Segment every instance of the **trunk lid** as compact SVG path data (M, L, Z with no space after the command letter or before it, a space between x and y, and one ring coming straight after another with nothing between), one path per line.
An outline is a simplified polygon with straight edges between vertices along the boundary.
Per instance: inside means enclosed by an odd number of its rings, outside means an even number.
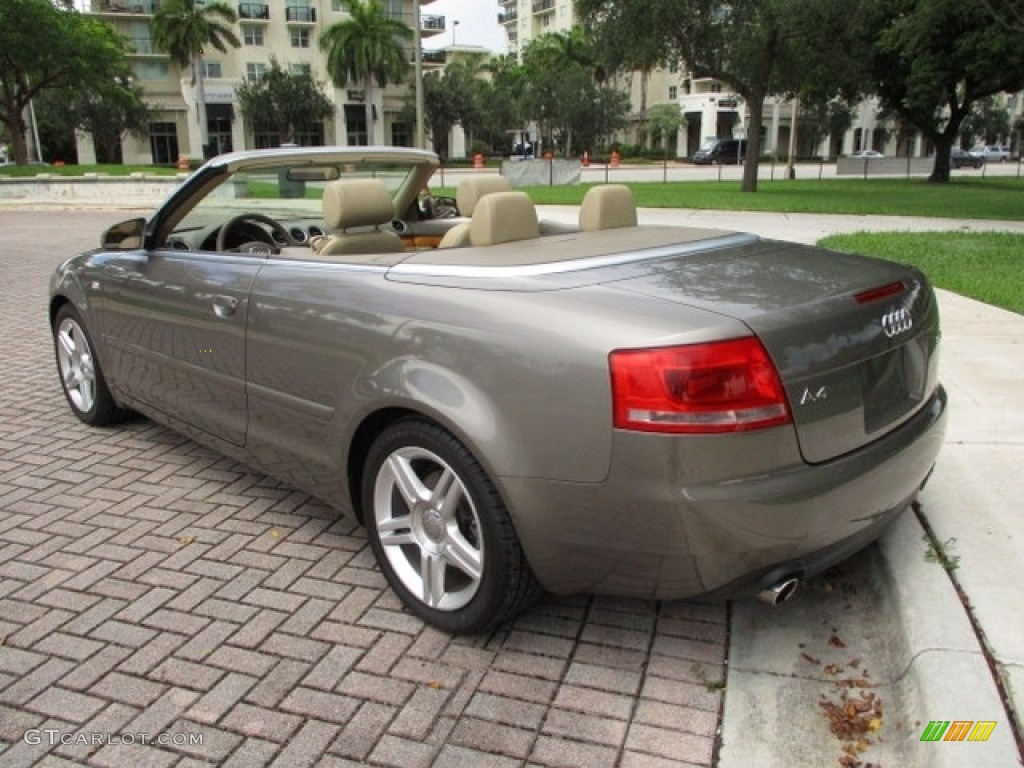
M812 464L826 461L876 440L906 421L929 399L937 384L938 309L933 292L923 275L911 267L855 255L777 241L755 241L726 250L695 252L648 262L648 273L613 282L619 289L716 312L742 321L761 339L776 364L785 387L804 459Z

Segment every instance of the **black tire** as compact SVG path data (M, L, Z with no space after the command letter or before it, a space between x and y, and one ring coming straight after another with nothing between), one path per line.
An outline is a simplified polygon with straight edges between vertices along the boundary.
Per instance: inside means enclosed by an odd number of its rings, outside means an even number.
M433 423L415 417L392 424L379 435L369 450L361 487L362 506L371 548L387 580L405 606L424 621L444 631L455 633L487 632L522 611L542 593L527 562L505 505L481 466L454 436Z
M77 309L70 303L62 306L57 313L53 325L53 336L56 361L62 388L72 412L83 422L92 426L106 426L123 422L130 412L118 406L107 385L98 359L95 355L95 347Z

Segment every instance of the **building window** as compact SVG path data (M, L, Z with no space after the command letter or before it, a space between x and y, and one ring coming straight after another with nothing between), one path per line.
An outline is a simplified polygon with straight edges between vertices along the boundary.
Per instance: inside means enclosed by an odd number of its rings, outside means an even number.
M392 146L412 146L412 133L408 124L400 122L394 122L391 126L391 142Z
M309 28L303 27L297 27L290 30L291 45L292 47L301 48L308 48L310 45L310 32Z
M668 93L668 97L670 101L675 101L678 95L678 91L677 86L669 86Z
M305 75L312 75L311 63L289 63L289 73L294 76Z
M208 156L229 152L233 150L231 127L233 116L233 109L231 104L207 104L206 108L209 143Z
M149 81L166 80L169 75L169 64L165 61L154 61L142 60L134 62L134 68L136 79Z
M171 165L177 162L179 154L176 127L175 122L155 122L150 124L149 129L152 156L154 165Z
M710 92L715 93L722 93L722 83L716 81L711 84Z
M671 60L669 67L669 72L673 74L677 73L679 70L679 63L675 60Z
M262 26L246 25L242 27L244 45L249 46L264 46L264 30Z
M302 129L296 129L294 137L294 142L300 146L325 146L323 123L318 123Z
M335 12L348 13L348 4L343 0L332 0L332 10Z
M222 63L215 61L204 61L203 63L204 77L209 78L223 78L222 69Z
M368 143L368 133L366 119L366 112L364 104L345 104L344 109L348 145L353 146L366 146Z
M272 128L266 123L259 123L254 126L254 144L256 149L261 149L272 148L280 146L280 137L276 130Z
M265 73L267 68L267 64L260 62L248 62L246 65L246 76L249 81L259 81Z

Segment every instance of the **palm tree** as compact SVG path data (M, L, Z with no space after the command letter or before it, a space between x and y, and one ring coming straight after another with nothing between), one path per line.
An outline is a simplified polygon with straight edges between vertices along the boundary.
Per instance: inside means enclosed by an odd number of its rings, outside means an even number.
M203 87L202 54L205 48L210 46L223 53L227 53L227 44L237 49L242 44L230 26L237 22L237 15L233 8L220 0L209 2L202 0L163 0L155 10L152 26L154 47L167 53L182 70L189 69L191 76L190 83L197 88L197 112L200 128L200 136L204 151L208 141L208 129L206 117L205 93Z
M335 87L343 88L350 83L363 83L368 143L373 135L373 91L374 83L383 89L388 83L400 83L408 68L408 57L403 42L411 39L413 31L401 21L390 17L377 0L352 0L348 3L349 19L337 22L323 31L319 42L321 49L327 52L327 71Z

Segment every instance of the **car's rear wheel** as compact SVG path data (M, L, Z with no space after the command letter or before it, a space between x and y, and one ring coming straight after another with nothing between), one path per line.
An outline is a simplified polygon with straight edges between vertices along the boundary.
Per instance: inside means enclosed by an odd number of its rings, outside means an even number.
M94 353L94 347L77 310L70 304L65 304L56 314L53 331L57 365L63 390L71 409L80 420L92 426L110 425L124 420L128 412L117 405L108 388L99 362Z
M489 630L524 609L541 592L523 553L504 503L481 466L458 440L435 424L419 419L407 419L394 424L380 435L369 450L362 486L362 501L371 547L391 587L410 611L432 625L449 632L480 632Z

